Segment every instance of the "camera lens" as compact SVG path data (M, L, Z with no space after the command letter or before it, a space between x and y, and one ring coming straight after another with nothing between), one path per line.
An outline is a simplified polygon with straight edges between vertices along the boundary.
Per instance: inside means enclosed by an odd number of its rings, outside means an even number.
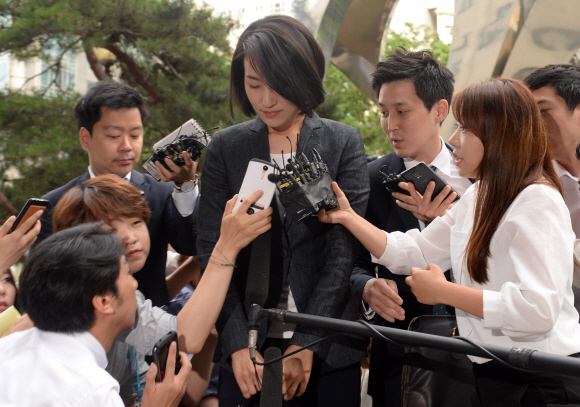
M254 214L254 209L250 208L249 208L247 212L247 214L251 215Z
M263 166L263 170L266 171L268 170L268 167L267 166Z

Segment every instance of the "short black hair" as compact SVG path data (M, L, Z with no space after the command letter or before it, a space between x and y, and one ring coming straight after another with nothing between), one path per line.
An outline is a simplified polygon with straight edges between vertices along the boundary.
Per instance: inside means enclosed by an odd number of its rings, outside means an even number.
M549 85L554 88L557 95L563 98L568 107L571 112L580 104L580 67L566 64L550 65L538 69L529 74L524 80L527 86L533 91Z
M75 116L77 121L78 129L86 128L92 137L93 126L102 118L102 109L106 108L114 110L125 108L137 108L140 113L142 122L144 123L149 113L146 100L138 91L123 83L108 80L99 82L89 89L87 93L81 98L75 107Z
M245 78L244 61L246 57L253 68L260 76L263 82L282 97L294 104L300 109L300 114L305 114L311 117L314 111L324 100L325 92L322 83L325 70L325 58L319 44L307 28L299 21L292 17L280 15L272 15L256 21L249 25L242 34L235 49L231 65L229 99L231 113L233 118L233 100L237 102L246 116L251 117L255 112L246 94L244 84Z
M375 72L371 73L372 83L372 87L378 98L381 87L385 83L408 80L414 84L416 94L422 101L426 108L430 111L434 104L444 98L450 105L454 90L454 74L440 62L436 60L430 50L408 51L404 48L400 47L386 58L386 60L377 64Z
M66 333L78 333L87 331L94 325L95 317L92 301L95 296L110 293L118 296L117 283L120 271L120 263L123 253L121 241L111 231L103 230L100 224L85 224L55 233L40 243L30 256L21 274L20 283L21 306L38 328L46 331Z

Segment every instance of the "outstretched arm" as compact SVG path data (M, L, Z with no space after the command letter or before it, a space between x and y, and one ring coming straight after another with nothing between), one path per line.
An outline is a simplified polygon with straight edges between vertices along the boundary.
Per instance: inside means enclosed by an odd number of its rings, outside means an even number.
M177 317L178 333L180 348L196 355L202 348L210 331L215 324L224 302L234 269L234 265L239 251L246 246L258 236L271 228L272 207L251 215L246 214L250 205L259 199L263 192L258 191L247 197L237 211L232 212L237 196L235 196L227 202L222 220L220 236L212 253L205 271L196 289Z
M343 191L339 188L337 183L333 181L333 189L337 197L338 203L338 208L329 212L321 210L318 215L319 220L326 223L340 224L346 227L364 246L375 258L380 258L385 250L387 243L387 238L384 232L370 223L352 209Z

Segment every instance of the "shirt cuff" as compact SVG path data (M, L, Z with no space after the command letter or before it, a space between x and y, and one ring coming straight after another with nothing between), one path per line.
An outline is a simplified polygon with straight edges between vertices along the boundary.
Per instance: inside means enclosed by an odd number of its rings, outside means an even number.
M172 194L173 201L175 206L180 214L184 217L190 216L193 213L199 194L198 186L196 186L192 191L179 193L174 191Z
M379 264L384 266L388 269L390 264L389 259L396 259L399 250L398 243L398 238L393 234L388 234L387 232L383 232L387 235L387 244L383 253L380 258L376 258L371 252L371 259L373 263Z
M485 328L492 329L503 329L503 302L502 293L497 291L483 290L483 324Z
M361 303L361 308L362 312L361 315L365 320L370 321L374 318L376 314L369 305L362 300Z

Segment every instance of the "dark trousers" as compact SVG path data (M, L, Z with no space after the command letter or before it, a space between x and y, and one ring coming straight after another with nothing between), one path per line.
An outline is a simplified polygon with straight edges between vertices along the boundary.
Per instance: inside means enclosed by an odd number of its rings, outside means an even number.
M341 369L335 369L331 367L315 355L314 355L312 372L305 392L302 396L293 398L292 400L283 402L284 407L360 407L360 383L361 379L360 364L356 363ZM234 374L226 369L221 367L218 388L219 407L237 407L243 398ZM262 350L272 346L279 347L284 352L289 345L289 340L268 338ZM258 394L243 402L243 407L257 407L260 400Z
M474 364L474 371L476 378L477 389L482 407L492 406L497 407L509 407L516 406L537 407L580 406L580 378L553 373L536 371L522 372L506 367L495 361L482 364ZM571 356L579 358L580 354L576 354Z

